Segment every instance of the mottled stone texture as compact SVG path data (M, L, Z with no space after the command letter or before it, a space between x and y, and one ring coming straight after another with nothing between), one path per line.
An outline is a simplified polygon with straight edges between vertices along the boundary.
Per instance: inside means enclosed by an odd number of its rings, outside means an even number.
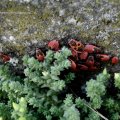
M25 54L26 51L30 51L41 44L45 44L44 43L40 41L55 39L60 39L64 37L69 35L72 37L77 37L81 40L87 42L91 42L102 46L107 48L107 50L112 51L119 50L120 44L119 37L120 39L120 1L118 0L0 0L0 51L3 51L8 53L11 52L21 55Z

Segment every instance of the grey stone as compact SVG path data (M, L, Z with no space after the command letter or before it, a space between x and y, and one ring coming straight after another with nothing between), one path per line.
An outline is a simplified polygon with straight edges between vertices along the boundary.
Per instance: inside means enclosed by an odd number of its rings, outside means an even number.
M85 42L91 42L102 45L103 46L107 49L113 50L119 48L115 46L114 42L119 43L120 32L120 26L119 19L120 10L119 6L120 4L119 0L118 1L117 3L112 0L110 2L107 0L93 1L95 0L39 0L1 0L0 3L0 43L4 50L8 51L12 49L16 49L12 51L16 51L20 52L26 50L22 48L24 48L28 49L29 46L39 45L42 41L46 40L59 39L66 37L68 35L72 36L71 37L75 36L79 38L79 40L81 40ZM120 46L119 44L117 45Z

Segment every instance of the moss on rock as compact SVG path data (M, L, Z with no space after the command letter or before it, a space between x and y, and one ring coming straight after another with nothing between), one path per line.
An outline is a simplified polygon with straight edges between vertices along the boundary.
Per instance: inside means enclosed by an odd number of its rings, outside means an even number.
M117 47L116 46L112 47L114 42L119 42L119 33L120 23L119 18L120 20L119 5L119 1L115 0L117 1L112 0L109 2L101 0L101 1L97 0L96 2L93 0L87 3L88 2L78 2L77 0L73 0L67 1L61 3L60 1L49 1L42 2L42 1L35 5L36 4L28 3L23 2L25 3L16 2L11 1L7 0L1 0L0 3L0 9L1 7L0 14L0 36L1 42L4 46L3 45L4 50L8 51L12 49L16 52L16 50L20 52L20 54L24 54L25 48L31 44L38 43L42 41L40 40L48 40L53 39L55 38L60 39L68 35L72 37L77 37L81 40L85 42L90 42L96 44L101 45L105 47L109 50L113 50ZM15 39L9 39L11 38L9 37L13 38Z

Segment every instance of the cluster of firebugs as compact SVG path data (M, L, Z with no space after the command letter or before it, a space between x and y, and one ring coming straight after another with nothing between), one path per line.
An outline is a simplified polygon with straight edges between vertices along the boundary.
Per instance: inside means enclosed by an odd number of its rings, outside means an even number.
M70 60L71 64L71 69L74 71L80 71L78 70L87 71L94 71L98 70L101 66L102 63L108 62L112 64L116 64L120 61L119 60L117 56L113 56L106 54L102 52L101 53L101 48L98 47L94 45L90 44L84 44L81 42L74 39L72 39L68 41L68 45L70 50L71 50L72 55L68 58ZM49 42L48 43L48 48L57 52L61 51L60 50L60 44L58 40L53 40ZM44 53L39 49L36 49L36 58L40 61L44 61L44 57L45 57Z
M74 39L70 39L68 42L69 50L70 48L72 55L67 59L69 59L71 63L71 67L72 71L74 71L75 72L80 70L85 71L94 71L98 70L101 66L102 63L108 62L114 65L115 63L116 65L119 61L119 58L116 56L114 56L101 52L101 48L92 44L84 44L81 42ZM60 45L59 41L57 40L51 40L53 41L49 41L47 45L48 48L56 52L59 52L61 48ZM37 60L41 62L44 61L45 57L45 55L42 51L41 49L37 48L36 51L35 56ZM0 57L3 61L3 62L7 63L6 62L10 61L11 57L8 55L3 54L5 53L0 53Z

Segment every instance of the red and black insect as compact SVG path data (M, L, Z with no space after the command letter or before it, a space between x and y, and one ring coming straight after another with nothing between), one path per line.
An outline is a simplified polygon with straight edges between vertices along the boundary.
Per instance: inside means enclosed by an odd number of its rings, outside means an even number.
M48 43L48 47L53 50L58 51L59 49L59 44L58 40L53 40Z
M36 57L38 60L39 61L44 61L44 57L45 57L44 53L38 48L36 48Z
M3 54L5 53L0 53L0 59L2 59L2 61L6 63L6 62L10 61L10 58L12 58L8 55Z

